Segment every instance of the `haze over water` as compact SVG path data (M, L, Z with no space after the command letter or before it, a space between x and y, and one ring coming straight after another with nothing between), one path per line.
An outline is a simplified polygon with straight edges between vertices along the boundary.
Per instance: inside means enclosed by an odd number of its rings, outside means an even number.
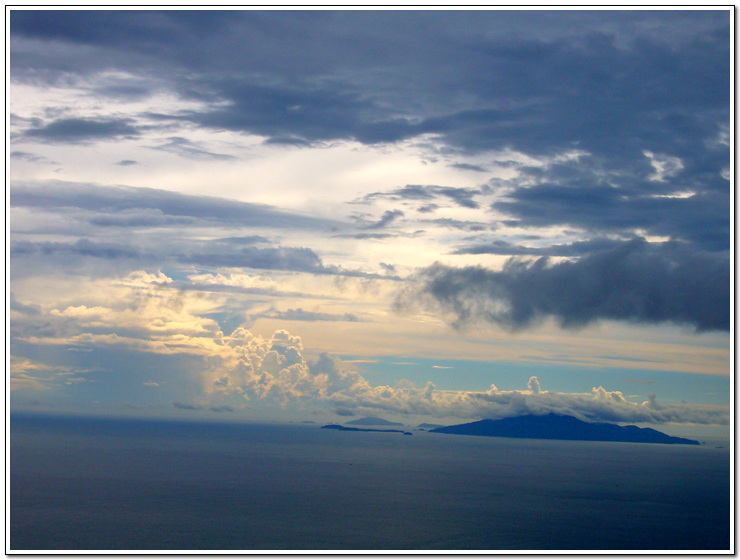
M729 548L729 449L711 444L699 446L526 440L443 435L417 431L410 437L397 433L338 432L311 425L281 426L23 417L13 417L11 444L10 545L12 549L373 550L696 550Z

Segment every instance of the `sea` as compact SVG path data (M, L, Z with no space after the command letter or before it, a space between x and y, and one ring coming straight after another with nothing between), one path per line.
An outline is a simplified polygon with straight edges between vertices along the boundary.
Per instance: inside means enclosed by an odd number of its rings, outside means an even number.
M510 439L413 432L349 432L321 429L319 424L282 425L11 415L6 464L9 474L9 551L329 552L666 551L729 551L734 548L731 524L731 462L729 444L678 445Z

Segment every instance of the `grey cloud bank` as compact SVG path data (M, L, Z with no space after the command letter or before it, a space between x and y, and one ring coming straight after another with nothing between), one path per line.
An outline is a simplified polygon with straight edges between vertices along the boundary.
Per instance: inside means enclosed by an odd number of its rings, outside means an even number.
M29 210L31 216L58 217L63 220L64 227L57 228L56 233L64 237L59 240L36 240L34 233L51 232L38 217L28 221L27 238L14 237L10 244L11 255L15 261L14 273L31 272L36 265L48 266L53 262L60 270L80 269L81 259L93 258L119 265L126 261L131 271L144 266L160 267L175 263L211 268L230 267L308 272L319 274L362 274L356 271L325 265L319 255L310 248L281 246L261 236L215 237L207 232L251 229L332 231L342 226L341 222L297 214L266 205L240 202L221 198L189 195L158 189L83 184L59 181L40 182L13 182L10 189L10 208ZM78 238L70 242L70 235ZM40 257L45 260L33 262Z
M316 253L307 248L285 247L257 247L225 248L218 244L199 243L192 252L182 252L172 247L161 247L157 252L153 249L142 249L118 243L98 242L83 238L73 243L20 241L11 244L11 255L16 259L32 256L52 257L57 259L60 269L75 264L75 258L90 257L109 261L118 260L129 260L135 265L145 262L161 266L170 262L177 262L211 267L244 268L285 271L308 272L318 274L340 274L344 272L335 267L326 267ZM353 271L344 271L348 275L357 274ZM199 248L206 252L198 252Z
M730 330L730 262L729 257L695 253L678 244L652 245L641 239L623 243L613 249L584 257L574 262L550 263L546 257L530 262L510 259L500 272L477 267L453 268L438 263L418 273L418 288L398 296L397 307L403 308L410 302L425 301L433 307L437 307L459 325L475 320L491 321L513 329L521 329L545 317L553 316L565 327L580 327L600 319L622 320L641 323L656 323L668 321L692 325L698 330Z
M20 182L11 184L10 199L11 207L23 207L64 212L70 209L79 209L96 213L95 220L102 216L111 216L110 220L117 220L116 225L125 226L120 213L156 211L166 217L187 218L203 222L213 220L218 224L228 223L233 225L249 227L274 227L318 229L327 229L338 226L337 222L287 212L267 205L242 202L213 197L188 195L166 190L120 186L103 186L56 181L39 183Z
M512 223L522 227L564 226L582 229L593 234L622 233L640 230L656 236L668 236L674 239L690 242L706 250L725 251L729 249L730 227L730 200L729 183L721 174L719 161L714 173L698 172L696 176L682 176L663 183L646 179L649 172L647 168L640 173L632 173L620 168L604 173L596 162L589 162L587 158L580 158L577 162L554 166L547 170L532 170L525 174L524 185L517 186L502 199L493 203L493 208L513 218ZM720 150L725 158L728 152L724 148Z
M98 120L77 118L58 119L40 127L27 129L24 133L26 137L37 138L43 141L65 143L71 143L127 137L134 137L139 135L137 128L131 125L129 119L116 119Z
M11 62L18 79L38 71L40 41L53 41L94 50L86 65L69 67L75 51L65 52L65 59L48 52L43 69L84 74L110 60L135 74L166 81L183 96L220 102L218 109L174 113L170 118L219 129L241 130L276 139L287 137L308 141L353 138L364 143L391 142L428 133L439 134L448 145L468 151L509 147L533 154L574 147L625 163L640 157L643 148L687 159L687 170L706 163L702 142L717 134L717 125L728 117L729 20L724 12L645 11L639 15L623 12L514 12L482 11L436 13L419 11L231 12L14 12L11 31L14 48Z

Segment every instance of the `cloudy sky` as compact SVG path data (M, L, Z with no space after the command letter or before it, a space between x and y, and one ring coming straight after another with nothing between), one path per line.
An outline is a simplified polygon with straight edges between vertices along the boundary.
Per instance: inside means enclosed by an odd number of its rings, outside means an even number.
M243 420L341 421L364 415L442 423L554 410L587 419L639 423L674 432L729 429L731 388L731 217L730 11L19 11L11 10L9 100L10 401L12 409Z

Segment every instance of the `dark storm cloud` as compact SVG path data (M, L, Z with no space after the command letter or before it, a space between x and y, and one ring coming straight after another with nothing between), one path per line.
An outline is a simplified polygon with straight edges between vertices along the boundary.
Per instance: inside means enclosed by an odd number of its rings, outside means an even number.
M729 182L718 175L692 180L673 180L663 183L640 180L624 171L603 177L584 161L556 167L546 172L537 171L527 174L534 184L517 187L492 205L494 209L517 219L509 223L521 227L569 226L597 233L626 233L642 230L648 234L691 242L707 250L728 250L730 235L730 201Z
M651 214L654 206L696 217L687 225L662 216L656 234L677 237L671 227L691 228L693 240L728 201L705 198L688 203L658 203L647 198L659 185L645 181L654 173L644 152L680 159L681 165L671 183L698 192L728 193L728 182L716 180L729 163L729 146L717 140L729 130L730 11L475 11L365 11L91 12L13 11L11 17L11 77L35 76L37 80L63 66L72 75L98 71L103 61L134 76L133 83L115 86L140 88L149 80L203 106L199 109L148 116L171 122L262 135L268 143L300 145L331 140L355 140L366 144L385 143L431 134L446 153L461 156L452 166L479 171L462 158L468 152L511 149L530 155L555 155L574 148L592 155L587 165L605 178L615 174L629 191L620 219L636 210L638 218ZM40 137L71 140L136 132L128 122L90 122L72 119L30 129ZM411 185L394 193L399 199L432 202L441 195L464 207L476 208L475 193L443 186L424 189ZM544 183L531 192L520 190L498 208L522 218L522 225L535 222L536 210L527 205L537 196L556 196ZM585 221L584 206L595 216L613 205L616 194L586 192L570 213L572 221ZM50 40L69 47L61 56L40 41ZM83 49L75 66L69 67L74 48ZM709 242L726 233L721 224Z
M233 11L202 10L164 11L142 10L12 10L10 18L14 39L31 39L87 47L87 54L98 54L104 61L88 60L84 67L72 66L75 71L94 71L114 63L136 67L147 61L159 72L165 67L179 64L186 65L191 69L222 68L213 57L220 47L228 52L235 38L246 48L251 43L256 46L265 37L270 38L270 31L263 28L268 22L257 13ZM16 52L12 63L19 70L39 62L36 57ZM283 44L285 37L271 37L272 46L265 41L264 48L279 47ZM70 52L61 52L59 58L70 58ZM156 60L164 61L164 66L153 64ZM52 51L45 56L55 58L56 52ZM239 51L231 51L234 57L239 58ZM264 52L265 59L275 53ZM239 37L240 31L246 31L243 37ZM121 59L115 59L120 52Z
M124 78L114 79L108 78L99 86L97 86L94 90L96 96L117 99L127 102L144 100L150 96L153 92L152 87L145 81L137 81Z
M111 225L125 225L125 220L132 219L131 212L145 211L148 219L157 217L151 212L160 213L167 218L192 219L203 225L213 223L224 225L302 229L328 229L339 226L338 222L307 217L282 211L267 205L246 203L222 198L189 195L157 189L116 186L104 186L56 181L41 183L12 183L10 190L10 207L35 208L41 210L63 212L76 209L93 213L92 220L109 220Z
M468 151L511 148L530 154L547 154L575 147L624 163L636 160L644 149L700 160L705 150L701 143L716 134L718 123L728 120L729 19L724 19L711 34L690 34L682 45L666 45L662 38L639 37L620 46L618 35L587 30L548 40L467 34L427 36L421 30L412 35L422 44L439 43L425 57L417 48L383 62L387 70L377 82L357 85L343 75L353 55L333 61L343 71L336 71L334 80L318 84L300 73L290 86L211 81L214 93L229 104L218 110L178 114L179 118L217 129L242 130L269 136L291 136L308 140L354 139L367 144L391 142L430 133L439 135L446 144ZM447 103L453 82L474 100L467 106L451 111ZM373 38L398 44L403 41L390 29ZM340 17L341 22L355 30L365 17L359 15L353 25ZM433 56L441 57L433 75L430 67ZM392 110L382 102L394 91ZM495 22L497 14L482 14L482 19ZM399 22L419 16L395 15ZM376 70L370 61L364 61L367 69ZM445 56L439 52L443 46L450 50Z
M131 119L99 119L67 118L53 121L45 125L27 129L23 133L26 138L31 138L54 143L77 143L95 140L100 140L126 138L132 138L139 135L139 130L133 125Z
M45 39L92 49L96 56L138 75L147 73L168 82L182 96L220 103L218 107L175 114L171 117L214 128L243 131L275 138L291 138L303 141L353 139L366 143L391 142L428 133L439 134L446 144L470 151L510 147L528 153L550 153L574 146L609 158L633 159L645 148L682 157L705 152L701 145L729 115L729 11L560 11L475 11L251 11L203 12L13 11L11 17L12 62L16 73L53 69L64 62L53 51L41 56L29 43ZM90 70L100 67L99 60L87 60Z
M448 187L433 185L406 185L404 187L384 192L377 192L371 193L365 196L358 202L365 203L378 199L385 199L399 201L431 201L441 197L449 199L459 206L474 209L479 207L479 204L473 200L474 196L482 194L480 189Z
M486 320L513 329L520 329L551 315L565 327L580 327L600 319L621 320L639 323L671 322L692 325L698 330L730 330L730 261L728 256L695 253L675 242L654 246L638 238L612 250L583 257L577 261L552 264L545 257L530 263L511 258L500 272L478 267L452 268L438 263L420 272L417 278L419 284L417 288L400 296L396 304L402 308L419 299L427 305L449 315L457 325L473 320Z
M188 122L218 130L241 131L276 139L271 143L285 143L286 139L295 144L342 139L354 139L366 144L393 142L415 135L414 128L405 119L382 119L372 122L362 121L362 115L367 112L378 112L366 98L358 93L324 88L316 89L303 87L269 86L234 81L218 85L217 96L229 101L223 108L209 111L185 111L171 115L159 115L160 118L170 118L177 121Z

